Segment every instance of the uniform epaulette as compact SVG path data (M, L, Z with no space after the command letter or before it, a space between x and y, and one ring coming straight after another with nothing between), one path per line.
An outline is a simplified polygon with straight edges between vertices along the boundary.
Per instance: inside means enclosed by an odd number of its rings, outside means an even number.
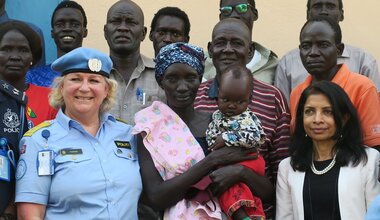
M129 125L130 124L125 121L119 118L114 118L118 121Z
M25 93L25 92L19 90L13 87L13 86L6 82L2 80L0 80L0 92L1 92L6 95L9 96L14 99L18 102L24 105L28 104L27 103L27 97Z
M24 137L28 137L32 136L35 132L42 128L47 127L51 125L51 121L49 120L50 121L45 121L36 126L29 130L24 134Z

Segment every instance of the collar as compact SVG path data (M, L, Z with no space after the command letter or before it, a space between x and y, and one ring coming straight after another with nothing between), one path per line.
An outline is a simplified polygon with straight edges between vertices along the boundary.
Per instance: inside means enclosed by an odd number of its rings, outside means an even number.
M216 76L212 81L208 91L208 94L209 98L213 99L217 99L218 97L218 92L219 88L218 83L216 79Z
M341 85L341 82L344 82L347 77L346 78L347 73L350 73L349 69L347 65L343 63L344 64L338 64L336 65L340 66L337 72L332 79L331 82L333 82L339 85ZM302 89L306 89L307 86L311 85L313 78L313 77L310 73L309 75L305 80L304 86L306 86Z
M62 112L62 107L58 112L56 116L56 121L67 131L68 131L73 127L82 127L80 123L70 118ZM116 122L116 120L111 114L107 113L103 113L100 117L100 127L102 127L104 123L108 122L106 121Z
M260 44L256 42L252 42L254 43L255 51L258 51L261 55L267 59L269 59L269 58L271 55L276 57L277 59L277 55L272 51L266 48Z
M133 78L138 78L140 75L146 68L154 70L155 66L153 59L149 58L142 54L141 53L137 65L131 76L131 80ZM115 68L112 68L110 75L117 75L120 79L124 79L124 78L120 72Z
M343 88L346 83L348 79L347 74L351 73L347 65L345 64L338 64L340 67L338 71L335 75L331 81L339 85Z
M5 10L4 14L0 15L0 23L3 23L9 20L9 18L6 11Z
M349 58L350 57L349 52L347 46L347 44L346 46L343 42L342 44L344 45L344 49L342 53L339 57L342 58Z

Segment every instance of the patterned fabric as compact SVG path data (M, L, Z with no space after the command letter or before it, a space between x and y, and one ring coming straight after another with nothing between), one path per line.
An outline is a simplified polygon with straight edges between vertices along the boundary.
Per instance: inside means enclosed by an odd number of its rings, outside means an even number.
M290 141L290 130L289 126L290 122L290 116L287 104L281 92L275 87L254 79L253 84L252 98L248 107L258 118L261 121L266 137L265 143L260 148L260 153L264 158L266 166L266 175L275 186L277 175L278 165L280 161L288 156L288 149ZM198 90L194 105L197 110L208 112L213 112L218 109L217 102L218 88L218 84L216 80L210 80L201 84ZM273 207L267 208L265 211L267 219L271 219ZM275 205L273 203L266 205Z
M265 141L265 134L262 127L261 123L253 112L248 109L241 114L236 116L228 117L224 116L220 110L215 111L212 116L212 121L209 125L209 127L206 132L206 137L209 146L214 144L217 136L221 134L224 141L227 146L238 146L247 148L260 147Z
M45 87L51 87L53 82L55 78L61 76L61 74L51 69L51 64L47 65L41 66L34 67L36 68L29 69L26 75L26 82L35 85Z
M132 133L137 134L143 132L147 132L143 140L145 147L150 153L156 168L164 180L168 180L185 172L192 166L205 157L202 149L195 139L187 126L176 113L172 111L169 107L161 102L155 101L151 106L140 111L135 116L135 124ZM215 212L214 204L201 205L199 202L184 200L179 201L176 205L164 211L164 219L172 220L183 219L221 219L221 212L218 204Z
M206 137L209 146L215 143L216 137L221 134L224 141L227 146L231 146L249 148L259 148L265 141L265 135L261 123L252 111L248 109L241 114L227 118L220 110L215 111L212 116L212 121L209 125L209 127L206 132ZM239 208L244 207L245 212L250 216L265 219L262 203L260 199L252 194L248 186L243 183L237 183L231 187L218 198L223 211L225 213L230 217ZM256 160L250 160L239 163L251 169L256 173L260 175L265 175L265 161L261 156Z
M182 63L187 64L192 67L198 72L199 76L202 76L204 72L205 58L204 53L202 48L189 44L181 42L177 43L170 44L162 48L161 49L155 60L156 64L155 69L156 78L163 76L167 68L171 65L175 63Z

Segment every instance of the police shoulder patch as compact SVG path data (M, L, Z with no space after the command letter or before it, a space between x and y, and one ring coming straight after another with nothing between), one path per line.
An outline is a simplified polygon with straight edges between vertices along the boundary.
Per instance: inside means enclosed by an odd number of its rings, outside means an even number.
M28 137L32 136L35 132L42 128L47 127L51 125L51 121L45 121L43 122L29 130L24 134L24 137Z
M126 124L130 124L125 121L119 118L114 118L118 121Z

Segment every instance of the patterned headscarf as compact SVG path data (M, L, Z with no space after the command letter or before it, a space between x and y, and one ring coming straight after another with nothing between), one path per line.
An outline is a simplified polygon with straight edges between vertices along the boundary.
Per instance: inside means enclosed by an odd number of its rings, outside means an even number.
M187 43L181 42L170 44L160 49L160 51L155 59L156 66L155 64L155 76L158 81L161 76L163 76L167 68L171 65L175 63L182 63L187 64L196 70L199 76L203 76L204 71L205 59L204 53L202 48Z

